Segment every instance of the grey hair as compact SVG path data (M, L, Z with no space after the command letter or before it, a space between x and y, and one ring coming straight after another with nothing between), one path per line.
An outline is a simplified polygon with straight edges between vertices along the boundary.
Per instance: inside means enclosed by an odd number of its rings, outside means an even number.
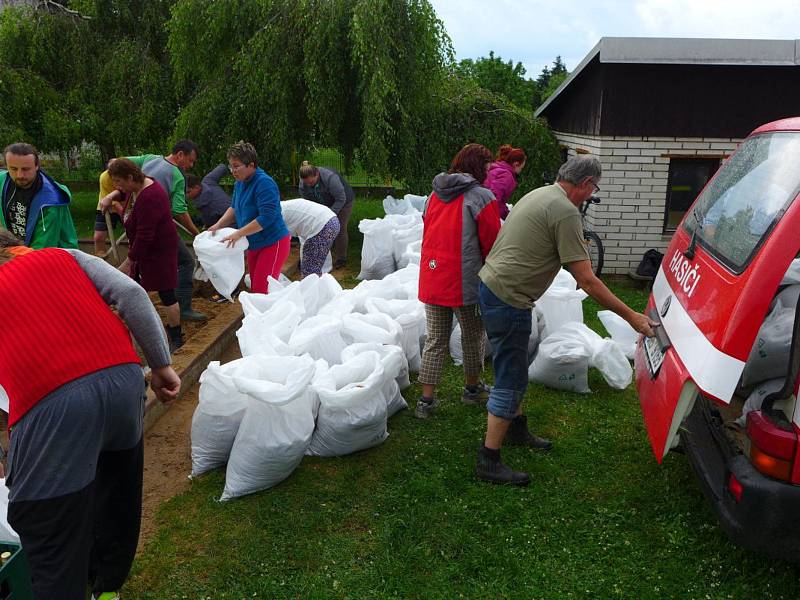
M558 172L557 181L565 181L575 185L580 185L585 178L590 177L595 184L600 180L602 173L601 163L596 157L587 155L579 155L571 157L560 167Z
M258 159L255 147L251 144L240 140L230 147L227 152L227 158L239 160L244 165L248 165L252 163L254 166L258 166Z

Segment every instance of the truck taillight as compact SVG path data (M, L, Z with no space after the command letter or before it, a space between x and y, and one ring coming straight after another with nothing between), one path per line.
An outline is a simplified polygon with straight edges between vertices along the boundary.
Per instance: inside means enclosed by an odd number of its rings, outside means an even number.
M749 458L754 467L763 474L776 479L788 482L792 480L792 470L798 439L795 431L782 428L767 417L760 411L753 411L747 414L746 432L750 442L749 447Z

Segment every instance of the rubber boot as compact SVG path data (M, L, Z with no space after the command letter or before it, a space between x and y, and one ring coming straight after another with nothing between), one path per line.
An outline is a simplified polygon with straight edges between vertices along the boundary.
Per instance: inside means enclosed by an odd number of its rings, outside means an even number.
M486 453L482 445L478 450L476 465L476 476L480 479L491 483L520 486L526 486L531 482L530 477L527 473L514 471L502 463L502 461L494 458Z
M511 422L504 439L504 444L526 446L535 449L547 451L551 450L553 445L550 440L532 434L528 428L526 415L517 415Z
M173 327L168 325L167 324L166 328L170 351L171 353L181 347L184 343L181 326L179 325Z
M204 321L208 319L207 315L199 312L192 309L192 291L176 290L176 294L180 308L180 315L182 320L191 321Z

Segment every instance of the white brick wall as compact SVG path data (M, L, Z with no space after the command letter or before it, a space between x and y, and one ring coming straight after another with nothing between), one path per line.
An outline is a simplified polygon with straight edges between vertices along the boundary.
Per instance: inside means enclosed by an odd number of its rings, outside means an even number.
M577 150L587 151L600 159L603 169L603 175L598 196L602 199L601 204L591 206L587 223L602 237L605 250L605 262L604 273L623 274L636 267L646 249L654 248L663 252L672 234L663 235L663 228L670 158L664 155L676 157L720 157L729 155L742 139L721 138L640 137L622 136L587 136L555 131L555 135L561 145L567 147L569 157L578 154Z

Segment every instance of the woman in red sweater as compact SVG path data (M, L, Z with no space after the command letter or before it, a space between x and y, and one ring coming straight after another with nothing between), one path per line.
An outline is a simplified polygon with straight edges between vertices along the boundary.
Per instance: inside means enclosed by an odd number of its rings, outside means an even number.
M146 291L157 291L162 304L166 307L167 330L171 350L175 350L183 344L180 320L180 309L174 289L177 283L177 260L179 237L172 217L169 197L157 181L145 176L139 167L129 159L119 157L109 165L108 171L120 197L125 194L127 199L120 204L119 210L130 244L127 258L119 268L138 282ZM101 205L107 208L115 198L108 196L101 201Z
M425 304L428 335L423 351L419 380L423 389L414 414L419 418L425 418L440 404L435 396L435 388L440 382L444 358L449 346L454 314L461 326L466 386L462 395L462 403L477 404L488 401L488 387L479 379L483 366L485 336L478 308L478 273L500 230L500 218L493 194L482 186L492 159L491 151L479 144L467 144L453 159L448 172L437 175L433 181L433 191L427 201L423 215L424 225L420 267L419 298Z

